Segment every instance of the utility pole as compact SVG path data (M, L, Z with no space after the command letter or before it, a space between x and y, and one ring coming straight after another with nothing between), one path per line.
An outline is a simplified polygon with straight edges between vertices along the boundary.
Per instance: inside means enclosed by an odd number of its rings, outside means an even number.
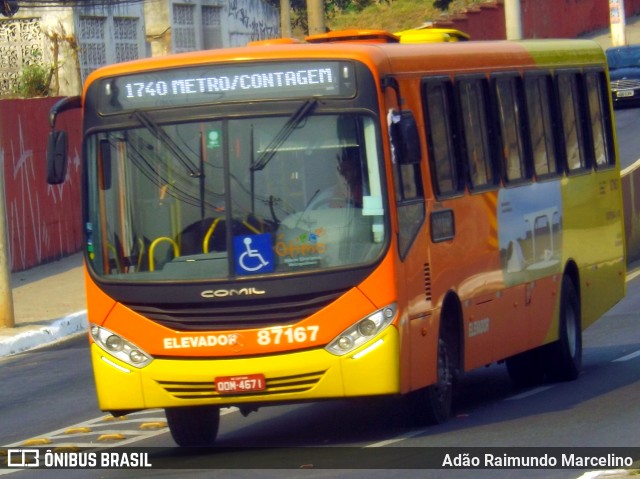
M612 46L623 46L627 44L626 39L626 20L624 4L624 0L609 0L610 23L610 27Z
M4 172L1 172L0 181L0 328L5 327L9 328L15 326L11 281L7 231L6 226L6 207L4 181Z
M520 0L504 0L505 23L506 27L506 34L507 40L520 40L523 38L522 29L522 21Z
M281 28L281 38L292 38L291 25L291 15L290 0L280 0L280 6Z
M312 35L326 33L326 27L324 15L324 0L307 0L307 9L308 21L309 35Z

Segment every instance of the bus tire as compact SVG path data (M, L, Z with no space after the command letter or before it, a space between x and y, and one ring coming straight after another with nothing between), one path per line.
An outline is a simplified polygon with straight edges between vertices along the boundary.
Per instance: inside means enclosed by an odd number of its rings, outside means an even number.
M220 409L216 406L192 406L188 407L165 408L165 413L170 431L174 440L178 445L183 447L204 446L211 446L215 441L218 431L220 419Z
M437 382L427 387L421 389L409 394L408 400L412 422L418 425L431 425L440 424L447 421L451 417L455 377L455 369L451 355L450 349L444 339L440 338L438 344L438 361Z
M554 381L567 381L576 379L580 372L582 361L582 336L580 298L573 281L569 276L565 275L562 280L559 325L559 339L546 347L545 356L545 366L547 377Z
M538 348L521 353L506 359L506 366L509 377L514 385L519 388L524 388L534 386L543 382L545 375L545 368L543 352Z

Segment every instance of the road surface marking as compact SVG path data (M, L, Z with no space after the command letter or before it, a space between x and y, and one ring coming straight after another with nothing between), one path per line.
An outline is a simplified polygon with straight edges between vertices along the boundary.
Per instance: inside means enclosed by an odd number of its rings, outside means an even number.
M553 385L549 386L544 386L538 387L528 391L506 398L505 400L517 400L526 398L545 391L550 389L554 387Z
M395 438L374 443L368 445L363 447L369 448L380 447L384 447L390 444L403 441L420 435L426 433L429 429L419 429L421 430L412 431L404 434Z
M640 356L640 351L637 351L635 352L622 357L616 359L611 362L622 362L630 360Z

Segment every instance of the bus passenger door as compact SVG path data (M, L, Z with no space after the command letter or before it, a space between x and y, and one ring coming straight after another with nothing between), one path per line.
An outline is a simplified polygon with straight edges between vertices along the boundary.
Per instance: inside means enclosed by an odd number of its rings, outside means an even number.
M437 327L434 327L434 319L431 313L431 299L427 279L429 266L428 257L429 245L426 221L421 149L416 122L411 111L392 108L389 112L389 126L394 156L392 161L397 223L397 251L399 259L397 266L397 274L399 301L405 311L400 326L404 340L401 356L401 388L403 392L432 384L436 379Z

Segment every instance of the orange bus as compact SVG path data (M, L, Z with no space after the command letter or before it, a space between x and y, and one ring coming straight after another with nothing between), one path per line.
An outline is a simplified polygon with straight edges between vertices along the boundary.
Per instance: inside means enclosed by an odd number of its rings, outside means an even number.
M180 446L212 444L216 439L221 407L237 406L244 414L262 406L340 398L393 395L417 424L443 422L452 414L454 389L463 372L505 360L509 376L519 385L577 378L581 366L583 330L625 296L625 259L620 182L605 56L600 47L587 40L473 41L418 45L355 39L351 42L281 42L147 59L100 68L88 78L82 97L63 99L52 108L47 180L53 184L65 181L67 134L54 128L56 116L75 106L83 109L83 220L90 347L100 408L117 416L148 408L164 408L172 436Z

